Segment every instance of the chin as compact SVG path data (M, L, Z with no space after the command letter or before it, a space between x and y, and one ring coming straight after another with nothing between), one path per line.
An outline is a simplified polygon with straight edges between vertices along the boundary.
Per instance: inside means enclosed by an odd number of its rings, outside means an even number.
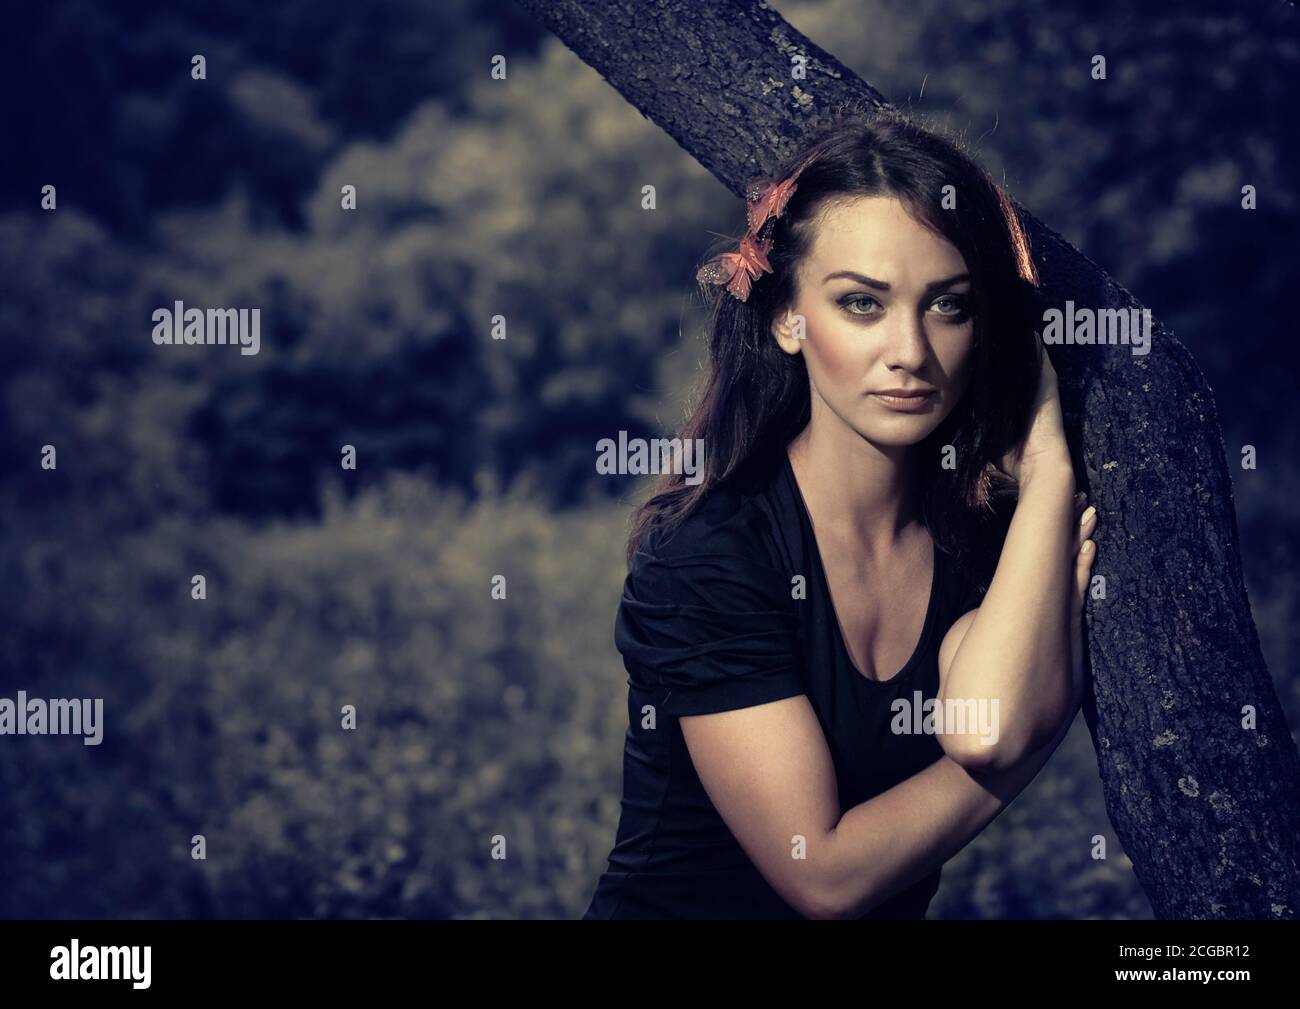
M933 431L933 427L912 425L910 430L905 430L898 426L886 428L876 424L868 428L857 427L857 433L866 441L880 448L910 448L923 442Z
M901 448L910 447L921 443L937 429L945 418L938 412L924 415L899 415L887 418L872 417L870 422L857 424L855 428L862 438L880 447Z

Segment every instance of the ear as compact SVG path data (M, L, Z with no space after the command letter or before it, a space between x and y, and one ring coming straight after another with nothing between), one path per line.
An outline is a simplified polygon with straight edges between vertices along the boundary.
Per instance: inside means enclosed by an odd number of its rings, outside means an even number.
M787 354L794 355L801 353L804 335L805 321L802 316L797 315L787 307L774 314L772 324L772 335L782 350Z

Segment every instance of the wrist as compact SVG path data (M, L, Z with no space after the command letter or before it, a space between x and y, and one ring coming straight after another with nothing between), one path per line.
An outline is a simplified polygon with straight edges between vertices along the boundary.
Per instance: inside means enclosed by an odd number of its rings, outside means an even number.
M1019 469L1018 480L1021 494L1025 493L1031 485L1065 492L1072 497L1075 490L1075 485L1073 469L1068 456L1062 455L1057 457L1029 460L1024 461Z

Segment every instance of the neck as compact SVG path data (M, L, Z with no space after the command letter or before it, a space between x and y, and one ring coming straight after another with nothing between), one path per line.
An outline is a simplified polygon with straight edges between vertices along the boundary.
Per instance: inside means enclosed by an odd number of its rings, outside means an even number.
M832 413L815 395L808 425L790 443L788 453L809 510L821 527L837 537L850 537L871 553L890 548L918 517L912 455L907 447L879 446L869 442Z

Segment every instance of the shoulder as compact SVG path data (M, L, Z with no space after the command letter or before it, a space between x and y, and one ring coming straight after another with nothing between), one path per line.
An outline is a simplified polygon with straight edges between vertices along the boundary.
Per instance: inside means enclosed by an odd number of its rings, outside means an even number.
M652 530L632 559L629 583L666 601L697 600L702 595L727 608L773 609L780 600L790 600L789 580L777 544L774 512L768 499L769 481L747 475L709 490L689 513L671 525Z
M668 688L663 710L672 715L701 714L762 703L802 692L795 656L800 620L789 577L777 561L769 511L761 495L734 484L709 490L687 516L671 527L652 531L634 556L625 584L616 622L615 642L635 683Z
M703 556L775 563L775 556L771 514L763 505L761 491L749 486L729 484L710 489L688 514L669 527L657 529L648 536L640 552L646 559L668 563Z

